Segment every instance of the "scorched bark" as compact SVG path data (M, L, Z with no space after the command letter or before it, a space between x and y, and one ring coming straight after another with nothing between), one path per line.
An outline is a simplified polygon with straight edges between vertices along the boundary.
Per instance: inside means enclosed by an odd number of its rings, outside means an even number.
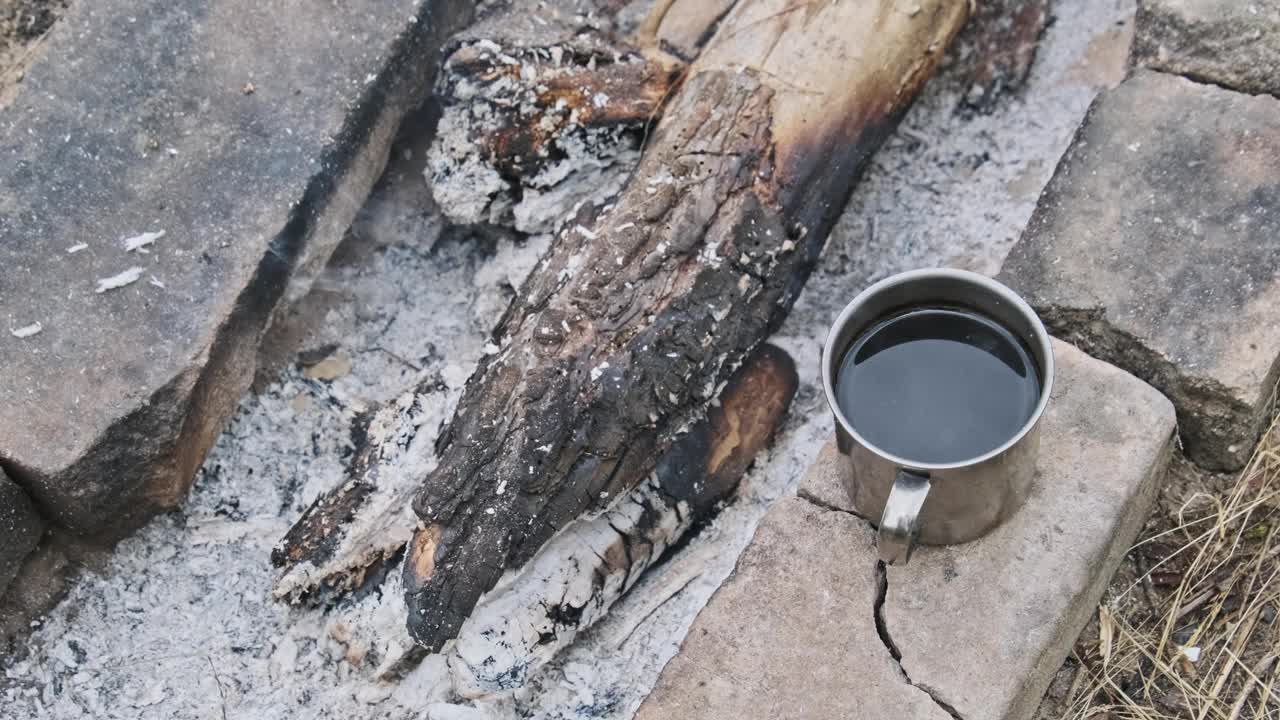
M782 321L807 277L859 171L919 90L968 12L964 0L930 0L872 5L854 0L798 5L786 0L741 1L727 16L673 98L636 172L611 206L586 208L557 237L496 330L491 353L482 359L437 447L439 464L424 480L413 505L420 520L404 568L410 631L419 643L434 651L454 636L477 602L508 569L520 567L558 530L582 514L599 514L649 473L658 455L705 411L706 405L740 361Z

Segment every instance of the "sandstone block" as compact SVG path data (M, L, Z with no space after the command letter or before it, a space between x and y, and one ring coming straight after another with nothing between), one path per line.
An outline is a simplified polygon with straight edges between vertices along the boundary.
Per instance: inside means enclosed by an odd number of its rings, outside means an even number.
M1280 96L1280 0L1139 0L1135 21L1135 36L1131 55L1134 64L1185 76L1192 79L1250 93L1268 93Z
M1025 234L1007 257L1000 278L1029 300L1054 334L1154 385L1175 402L1184 449L1193 460L1211 470L1234 470L1245 464L1272 410L1280 362L1280 194L1280 99L1236 93L1161 73L1140 70L1115 89L1098 97L1042 195Z
M703 717L742 720L753 718L963 718L967 720L1026 720L1030 715L1097 604L1106 585L1142 525L1169 460L1175 415L1170 402L1147 384L1064 343L1054 343L1058 370L1052 399L1045 414L1036 482L1026 506L988 536L960 546L919 548L909 565L885 568L878 563L870 524L857 517L843 486L833 442L802 482L801 497L782 501L768 513L732 575L696 619L678 654L665 668L655 690L640 709L638 718Z
M866 523L848 513L826 510L797 497L783 500L765 517L731 577L717 592L690 629L679 654L668 663L655 688L636 715L637 720L696 717L711 720L741 720L759 718L878 720L885 718L950 719L925 693L905 683L892 655L877 634L874 618L878 587L872 531Z

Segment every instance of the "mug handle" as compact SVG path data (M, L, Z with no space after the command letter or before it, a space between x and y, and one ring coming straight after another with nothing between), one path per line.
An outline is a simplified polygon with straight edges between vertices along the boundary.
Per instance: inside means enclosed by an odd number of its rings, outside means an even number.
M879 523L877 544L880 560L889 565L908 563L917 540L920 514L931 487L930 479L927 475L899 468Z

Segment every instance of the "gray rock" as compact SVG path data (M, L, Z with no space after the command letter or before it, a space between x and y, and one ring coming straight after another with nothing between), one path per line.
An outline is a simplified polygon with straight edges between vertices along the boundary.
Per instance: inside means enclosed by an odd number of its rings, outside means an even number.
M782 500L766 516L737 565L734 575L719 589L691 627L679 653L667 664L654 690L638 711L636 720L664 720L668 718L701 718L705 720L745 720L756 718L879 720L886 718L951 719L927 694L906 683L889 650L879 639L873 618L878 586L872 532L866 523L848 513L826 510L797 497Z
M1134 64L1177 74L1244 92L1280 95L1280 0L1138 0L1135 34L1131 57Z
M1054 342L1058 368L1053 397L1045 414L1036 482L1026 506L990 535L967 545L919 548L908 565L879 570L870 525L856 516L842 486L833 442L802 481L801 498L784 500L769 512L730 578L698 616L678 654L669 664L637 717L787 718L945 718L1023 720L1029 717L1096 606L1107 583L1144 521L1171 454L1175 412L1167 399L1145 383L1064 343ZM833 510L803 498L819 498Z
M25 492L0 472L0 596L4 595L6 589L17 573L27 555L36 547L44 530L45 524Z
M1280 361L1280 178L1280 101L1267 96L1249 96L1151 71L1138 71L1118 87L1097 99L1041 197L1025 234L1006 259L1000 278L1029 299L1053 333L1153 384L1173 400L1185 449L1191 458L1208 469L1231 470L1243 466L1271 413Z
M424 95L440 44L468 18L474 4L457 0L356 0L338 3L105 0L75 5L45 40L42 58L31 67L14 102L0 119L0 322L8 324L0 338L0 461L52 520L79 533L115 535L180 502L202 457L251 379L258 344L276 308L300 295L336 245L379 173L401 116ZM125 239L162 231L164 235L138 250L127 251ZM6 332L37 322L43 330L23 339Z

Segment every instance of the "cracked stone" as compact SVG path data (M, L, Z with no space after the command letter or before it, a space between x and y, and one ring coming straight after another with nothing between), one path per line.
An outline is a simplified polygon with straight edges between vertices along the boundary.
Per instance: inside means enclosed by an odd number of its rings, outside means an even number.
M1026 505L1003 525L977 541L956 546L919 548L908 565L888 567L880 616L885 644L893 648L907 677L956 716L968 720L1027 720L1031 715L1094 610L1108 582L1144 522L1169 461L1175 421L1171 403L1156 390L1123 371L1062 342L1053 341L1057 371L1053 395L1044 415L1036 481ZM843 482L833 442L800 486L802 495L822 498L836 507L855 513L847 492L838 492ZM801 552L812 553L817 540L812 540ZM834 618L823 625L827 631L837 626ZM855 558L858 567L874 559ZM804 582L794 576L782 582Z
M1280 0L1139 0L1137 10L1132 60L1133 64L1176 74L1245 92L1280 95Z
M1000 278L1030 301L1054 334L1162 389L1175 402L1184 448L1194 461L1210 470L1238 470L1247 460L1273 409L1275 384L1280 373L1280 315L1280 99L1237 93L1170 75L1141 70L1095 102L1045 190L1025 234L1006 259Z
M715 594L692 625L679 653L667 664L654 690L638 711L637 720L695 717L711 720L743 720L758 718L880 720L888 718L952 719L925 693L907 683L893 657L877 635L873 617L877 594L876 567L872 533L867 523L845 512L826 510L798 497L781 500L765 517L731 577Z
M37 545L43 533L45 524L24 491L11 481L0 470L0 596L4 595L6 588L16 575L26 557Z
M848 469L834 443L827 443L801 479L797 495L823 507L851 512L849 494L846 488Z
M380 172L400 118L423 97L441 42L470 16L475 4L458 0L307 2L101 0L76 4L51 31L0 125L0 287L8 300L0 311L6 329L42 323L38 335L0 338L0 465L30 494L49 521L83 534L116 536L180 502L206 451L251 380L258 346L276 309L301 296L339 241Z

